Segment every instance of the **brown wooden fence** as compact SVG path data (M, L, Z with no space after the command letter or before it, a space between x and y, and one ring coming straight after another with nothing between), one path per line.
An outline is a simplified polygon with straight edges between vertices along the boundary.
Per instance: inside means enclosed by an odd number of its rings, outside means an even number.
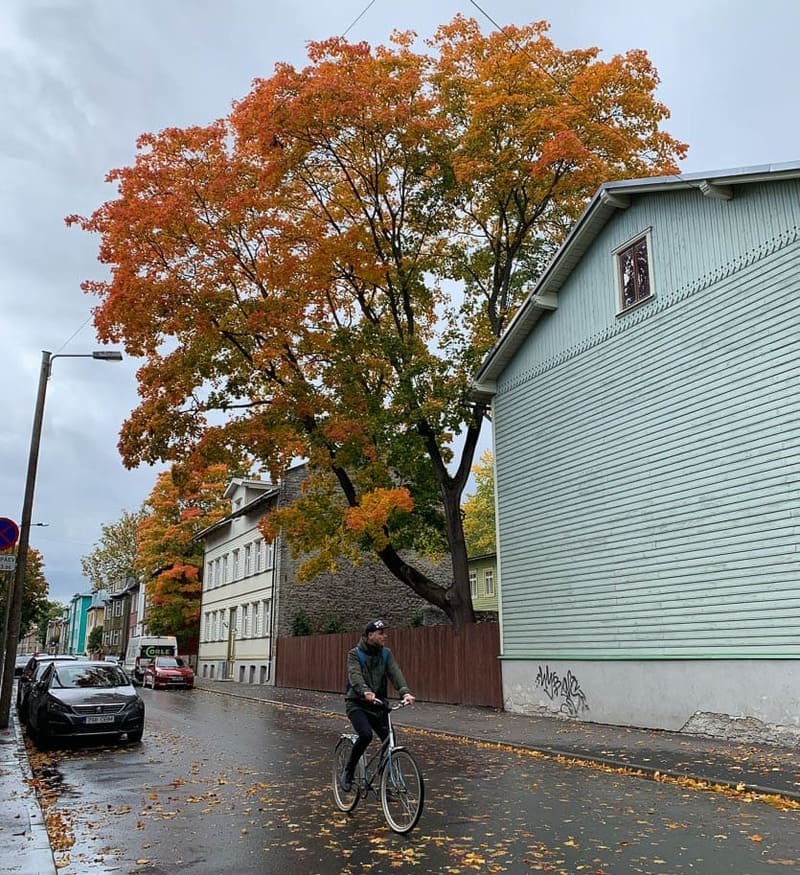
M423 701L463 704L501 708L503 704L499 658L499 624L487 622L465 626L457 631L447 626L390 629L388 645L394 654L414 694ZM276 684L283 687L343 693L346 680L346 652L358 643L358 634L349 633L279 638L277 642L276 667Z

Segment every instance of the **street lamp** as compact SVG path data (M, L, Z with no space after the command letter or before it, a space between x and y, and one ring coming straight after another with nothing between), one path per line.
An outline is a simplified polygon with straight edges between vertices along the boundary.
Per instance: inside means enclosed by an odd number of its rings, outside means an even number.
M43 351L30 447L24 498L17 551L17 562L13 579L7 596L10 607L6 635L4 660L0 693L0 729L8 728L9 723L11 696L20 625L25 576L26 572L34 493L47 383L51 373L53 360L60 357L81 357L107 361L122 361L122 355L119 351L107 350L99 350L85 354L52 354L48 351Z

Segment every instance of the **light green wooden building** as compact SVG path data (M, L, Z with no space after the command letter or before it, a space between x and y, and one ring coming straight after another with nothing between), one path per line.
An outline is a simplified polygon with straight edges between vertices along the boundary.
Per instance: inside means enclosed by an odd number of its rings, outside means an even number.
M491 400L493 414L503 684L506 707L513 711L556 712L594 721L728 734L745 725L762 737L800 733L800 489L800 362L800 165L796 164L609 183L600 189L474 379L474 396Z
M468 557L468 566L471 596L474 610L481 613L498 611L498 590L497 557L495 553Z

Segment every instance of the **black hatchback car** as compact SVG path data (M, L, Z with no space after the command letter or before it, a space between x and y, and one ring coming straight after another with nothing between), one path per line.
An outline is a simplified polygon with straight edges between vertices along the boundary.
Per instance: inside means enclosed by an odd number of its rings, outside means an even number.
M77 661L73 662L54 662L47 666L40 679L32 686L28 703L28 733L39 746L45 746L56 737L125 735L130 742L138 742L143 736L145 705L124 670L110 663L97 661Z
M28 709L28 698L32 685L35 684L48 664L54 661L74 661L78 658L73 655L62 654L54 655L44 653L30 656L17 681L16 700L16 705L20 722L24 725L27 721Z

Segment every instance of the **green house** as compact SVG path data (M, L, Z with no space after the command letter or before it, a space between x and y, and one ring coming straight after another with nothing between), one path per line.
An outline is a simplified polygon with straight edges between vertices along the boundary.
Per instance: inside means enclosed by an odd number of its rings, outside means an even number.
M469 557L468 563L470 586L473 607L476 612L498 612L498 589L497 558L496 553L478 556Z
M473 396L491 402L494 436L503 689L508 710L561 715L602 722L729 735L744 725L768 735L800 727L800 557L797 522L800 517L800 363L800 163L730 171L632 180L602 185L474 378Z

